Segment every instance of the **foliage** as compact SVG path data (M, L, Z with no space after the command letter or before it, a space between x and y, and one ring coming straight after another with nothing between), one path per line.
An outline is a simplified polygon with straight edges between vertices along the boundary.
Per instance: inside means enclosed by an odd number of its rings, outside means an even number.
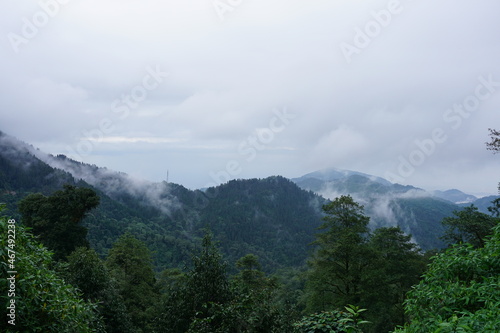
M477 207L472 205L463 209L464 210L454 212L455 217L448 217L443 219L442 224L447 227L444 235L442 238L450 244L463 243L469 243L476 247L483 247L487 236L491 235L493 227L498 224L498 219L483 213L479 212Z
M84 299L97 303L97 308L103 319L107 333L122 333L131 332L131 321L128 314L122 297L119 293L116 281L111 279L109 272L102 261L94 250L82 247L77 249L68 256L68 262L60 264L62 270L62 274L65 280L80 290Z
M406 294L413 284L417 283L425 268L426 261L420 250L411 240L411 235L405 235L399 227L379 228L370 234L367 228L368 218L363 215L363 208L350 197L341 196L323 208L328 214L325 218L326 223L321 227L327 230L317 236L318 249L311 262L311 267L306 284L306 312L314 312L320 310L340 309L347 304L358 304L369 310L367 318L372 323L365 329L369 332L382 332L391 330L397 325L402 325L407 321L402 305Z
M149 331L149 326L152 319L152 312L159 296L155 286L156 281L151 258L151 253L144 243L138 240L131 233L124 233L115 243L111 249L106 260L106 265L109 270L111 275L116 281L118 287L119 293L123 299L128 313L138 332Z
M396 331L401 333L434 332L500 332L500 226L496 226L490 239L486 240L484 248L475 248L471 245L456 245L435 257L423 279L409 294L405 306L407 312L412 322L403 329Z
M225 326L228 331L247 332L289 332L293 329L291 323L295 320L296 312L292 305L282 302L280 292L282 287L277 278L267 276L264 272L260 271L260 264L258 261L258 257L252 254L248 254L238 260L236 265L241 271L231 279L232 292L233 296L232 300L226 308L230 314L231 321L227 321Z
M42 243L55 253L55 259L63 259L73 251L76 247L89 245L86 239L87 229L81 225L82 220L90 210L96 207L99 203L99 198L95 192L88 188L76 188L75 186L65 185L63 190L58 191L47 197L41 194L31 194L24 198L19 204L19 210L22 215L22 221L26 226L31 228L33 233L38 236Z
M404 312L403 303L407 293L413 285L417 284L426 267L426 260L420 250L411 240L411 235L405 235L399 227L377 228L370 237L369 246L372 254L369 268L364 272L363 276L361 304L370 310L366 318L372 322L366 329L370 332L388 332L398 325L403 325L407 320Z
M487 147L488 150L492 150L495 154L496 153L500 152L500 131L493 129L489 128L491 142L486 143Z
M361 275L368 262L369 255L366 238L369 218L363 215L363 207L357 203L349 196L341 196L322 208L328 215L324 217L325 223L319 228L327 230L317 235L316 242L318 249L312 261L308 284L309 295L307 311L311 312L341 307L347 304L359 303L361 288Z
M487 147L488 150L492 150L494 154L499 153L500 151L500 131L493 129L489 128L490 133L490 137L491 141L486 143ZM500 184L499 182L498 189L500 193Z
M16 254L14 264L16 273L15 277L15 297L9 298L7 292L2 292L0 299L1 308L6 309L12 298L15 302L16 309L15 326L6 325L8 317L4 317L0 325L2 331L8 332L13 328L20 332L104 332L102 323L96 312L96 305L92 303L83 301L73 287L67 284L50 268L52 264L52 254L34 239L32 235L27 232L24 227L15 223L15 248ZM1 277L8 277L13 275L6 273L13 268L8 266L8 250L12 248L12 243L8 243L6 235L10 229L7 218L0 217L0 239ZM9 290L6 278L1 278L0 283L0 290L5 291Z
M314 240L314 231L320 224L320 220L322 216L320 208L324 200L311 192L304 191L291 181L283 177L278 176L262 179L234 180L213 188L209 188L203 195L204 204L200 208L200 225L209 227L220 241L221 251L231 263L249 253L253 253L259 257L264 271L269 272L278 268L290 266L298 267L306 263L307 257L307 245Z
M216 332L279 333L291 332L295 313L289 306L280 302L278 282L258 269L260 265L256 256L252 254L247 255L237 261L240 272L229 281L226 274L226 265L212 240L211 234L207 233L204 237L201 251L193 257L193 268L187 272L184 278L174 280L174 287L168 291L156 321L156 329L163 332L216 333Z
M488 207L488 210L493 217L500 218L500 198L497 198L492 201L491 202L492 206Z
M361 309L359 306L349 305L344 308L350 313L351 316L342 320L342 322L344 322L348 324L348 330L347 328L348 333L354 333L360 331L360 326L365 324L369 324L370 322L362 319L361 317L361 313L367 310L365 309Z
M220 318L213 318L213 314L223 304L229 301L231 296L226 271L226 264L222 259L221 255L213 242L211 233L207 232L202 241L202 248L198 254L192 257L193 266L186 274L186 276L180 284L176 284L175 287L168 291L156 316L155 325L157 330L165 332L182 333L187 332L192 325L198 325L197 322L202 321L206 329L216 332L216 328L220 325Z
M358 333L362 332L360 326L369 322L360 319L360 315L366 309L361 309L356 306L350 305L345 307L345 311L339 311L335 310L331 311L325 311L307 316L303 317L301 320L294 324L295 332L300 333Z

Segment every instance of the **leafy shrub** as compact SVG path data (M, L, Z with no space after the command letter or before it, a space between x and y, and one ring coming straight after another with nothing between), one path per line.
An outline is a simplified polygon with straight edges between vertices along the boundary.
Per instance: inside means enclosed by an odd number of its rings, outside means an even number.
M458 245L435 257L423 279L408 295L408 299L405 304L406 310L410 317L411 323L401 330L395 331L401 333L440 332L478 332L487 333L500 332L500 225L495 227L493 236L486 241L484 248L474 249L472 245Z
M348 311L347 312L334 310L332 311L325 311L307 316L298 322L294 324L297 333L356 333L361 332L358 326L369 322L364 321L359 318L361 312L366 311L355 306L350 305L344 308Z
M76 290L71 286L67 284L51 269L52 261L52 254L44 247L34 240L32 235L26 232L23 226L15 225L15 261L10 262L17 273L15 279L15 297L8 298L8 292L1 292L0 297L0 305L2 309L6 309L11 300L15 300L16 310L15 326L8 325L5 317L0 323L0 331L5 332L13 331L26 332L66 332L70 333L103 332L102 320L96 315L96 306L92 303L83 301ZM8 276L7 272L13 270L8 264L8 250L13 248L12 243L8 243L7 237L8 231L8 222L6 218L0 216L0 268L2 277ZM0 290L4 291L8 290L7 279L3 277L0 281ZM0 212L4 208L0 205Z

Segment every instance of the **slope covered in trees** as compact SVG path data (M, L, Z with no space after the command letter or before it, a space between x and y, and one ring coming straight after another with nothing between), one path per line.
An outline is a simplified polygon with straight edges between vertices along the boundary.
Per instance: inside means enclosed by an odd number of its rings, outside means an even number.
M294 332L386 332L404 324L406 332L417 332L430 325L443 331L461 329L495 331L499 296L494 293L486 294L486 290L496 284L498 204L485 215L471 206L451 214L458 206L423 196L408 197L407 187L395 186L402 195L387 202L365 197L359 202L349 195L337 197L330 202L282 177L231 181L216 187L193 191L176 184L137 182L126 175L72 161L64 157L44 157L29 147L13 143L0 136L0 159L1 198L11 209L6 213L19 221L20 267L29 274L16 277L22 286L18 295L30 298L19 307L24 331L90 332ZM412 240L433 246L435 238L444 234L448 243L470 242L474 245L457 245L446 253L436 256L424 278L419 281L429 257ZM386 183L356 174L341 180L344 186L359 190L370 188L383 197L387 192ZM447 306L438 312L424 298L434 292L442 296ZM365 203L380 217L386 208L402 213L374 221L364 210ZM2 237L2 268L6 275L9 241ZM71 174L48 165L42 159L51 161L71 170ZM408 223L418 232L413 236L405 233ZM23 225L29 226L38 240L26 233ZM448 255L456 257L453 266L447 265ZM9 229L8 219L2 218L2 229ZM44 177L39 186L31 176ZM5 306L10 300L3 294L0 298Z
M73 161L63 156L48 156L9 136L1 135L0 140L0 178L2 186L0 190L0 201L8 203L8 213L18 218L17 202L29 193L52 194L66 184L94 189L100 198L100 205L82 222L88 229L88 240L100 255L105 255L117 238L126 231L131 232L148 245L153 252L155 266L160 270L166 267L182 267L188 260L196 240L202 236L202 229L208 225L213 229L215 238L221 242L222 252L233 260L249 252L259 255L263 266L266 270L303 263L307 255L307 244L313 240L314 228L320 225L321 214L320 207L324 199L307 191L302 190L283 177L272 177L265 179L237 180L203 191L197 190L193 191L172 183L154 183L134 180L125 174ZM399 197L391 198L387 196L388 182L381 180L371 180L360 174L354 174L349 178L337 179L339 192L342 188L352 191L357 195L363 191L367 191L364 197L355 199L365 205L371 228L390 226L400 226L404 232L411 233L422 249L430 249L446 245L438 238L445 232L439 222L443 218L451 215L457 207L451 203L424 197L411 198ZM410 188L394 185L391 192L408 193Z

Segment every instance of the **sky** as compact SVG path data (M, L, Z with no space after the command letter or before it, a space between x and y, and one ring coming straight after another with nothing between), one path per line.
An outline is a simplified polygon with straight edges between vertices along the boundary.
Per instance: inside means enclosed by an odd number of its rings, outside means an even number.
M414 0L364 1L342 0L106 0L45 0L35 1L3 0L0 24L0 130L51 154L58 154L153 181L169 180L195 190L234 179L281 175L291 178L329 167L358 171L430 190L456 188L475 195L495 194L500 177L500 156L485 150L490 128L500 129L500 2L493 0Z

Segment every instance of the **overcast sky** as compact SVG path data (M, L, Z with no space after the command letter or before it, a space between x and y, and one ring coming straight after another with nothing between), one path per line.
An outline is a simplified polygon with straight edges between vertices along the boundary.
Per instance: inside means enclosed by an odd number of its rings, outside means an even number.
M493 0L389 1L305 0L49 0L33 1L3 0L0 15L0 129L51 154L65 154L80 161L110 168L153 181L164 180L169 172L169 180L194 189L236 178L264 177L277 174L292 178L323 168L333 167L358 171L431 190L455 188L474 194L494 194L500 178L500 156L487 151L488 128L500 128L500 2Z

